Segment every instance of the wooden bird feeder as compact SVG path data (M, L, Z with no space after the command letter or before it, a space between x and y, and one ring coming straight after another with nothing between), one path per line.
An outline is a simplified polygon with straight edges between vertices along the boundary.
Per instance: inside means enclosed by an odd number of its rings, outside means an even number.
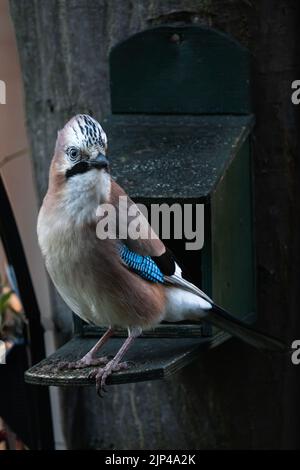
M249 53L230 37L213 29L196 26L168 27L147 30L132 36L114 48L110 55L111 100L112 115L102 122L109 139L109 151L112 175L135 201L148 205L161 202L204 203L205 235L203 249L196 251L185 251L185 239L164 241L190 270L190 280L199 286L218 303L241 319L251 322L255 319L254 259L252 229L251 160L250 134L255 121L250 108ZM163 378L177 371L195 358L200 352L214 347L229 338L228 334L206 325L184 324L163 324L136 340L125 358L133 363L130 368L113 374L107 383L121 383ZM90 369L59 371L55 366L57 360L79 360L91 347L104 331L75 319L75 336L55 353L26 372L26 381L33 384L50 385L89 385L93 383L88 377ZM127 332L121 331L108 342L100 354L115 354Z

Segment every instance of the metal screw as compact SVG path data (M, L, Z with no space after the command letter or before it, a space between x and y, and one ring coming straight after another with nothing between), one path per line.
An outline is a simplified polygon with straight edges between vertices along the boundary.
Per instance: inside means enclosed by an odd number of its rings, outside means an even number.
M170 41L176 44L179 44L181 42L181 38L179 34L178 33L175 33L170 37Z

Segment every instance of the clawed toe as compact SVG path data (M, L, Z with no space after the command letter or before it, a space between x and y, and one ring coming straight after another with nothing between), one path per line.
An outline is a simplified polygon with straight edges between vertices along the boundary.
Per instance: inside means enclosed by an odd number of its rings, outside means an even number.
M105 386L105 382L104 380L104 384L102 379L98 380L100 381L96 381L96 391L99 397L102 398L103 398L105 393L107 393L107 390Z
M109 362L109 358L107 357L93 358L85 357L81 359L76 361L60 361L56 364L56 368L59 370L64 370L81 369L96 366L105 365Z
M95 369L91 371L88 376L89 379L95 379L98 373L99 373L99 369ZM102 370L101 368L100 370Z
M93 366L106 365L109 361L110 360L106 357L101 357L99 358L92 359L86 360L81 360L76 362L75 364L75 368L79 369Z
M69 368L70 362L64 361L59 361L56 365L57 370L67 370Z
M96 391L98 395L102 398L103 398L103 393L107 393L106 385L106 381L109 376L114 372L116 372L128 368L128 364L127 362L123 362L118 364L114 364L113 361L109 361L104 368L97 369L92 371L89 375L90 380L91 379L95 379L96 383Z

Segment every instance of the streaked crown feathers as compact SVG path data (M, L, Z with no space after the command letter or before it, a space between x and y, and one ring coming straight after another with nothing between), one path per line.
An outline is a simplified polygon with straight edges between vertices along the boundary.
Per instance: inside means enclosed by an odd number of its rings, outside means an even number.
M70 146L90 148L96 146L103 149L105 151L107 147L107 136L99 123L95 119L88 115L82 114L78 114L69 120L60 132L59 130L57 142L60 147L65 147Z

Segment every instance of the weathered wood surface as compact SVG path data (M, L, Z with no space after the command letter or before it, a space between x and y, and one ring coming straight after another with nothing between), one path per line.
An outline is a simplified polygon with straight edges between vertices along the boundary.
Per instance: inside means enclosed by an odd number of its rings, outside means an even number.
M116 115L103 120L103 126L111 142L109 151L112 175L116 176L117 182L134 198L153 199L157 198L175 200L187 199L208 200L224 172L238 152L253 127L254 121L253 116L163 116Z
M203 338L138 338L125 356L129 364L128 369L113 373L107 380L107 384L120 384L166 378L174 374L198 357L201 351L205 351L226 340L230 336L222 331L211 341L209 337ZM95 383L95 379L90 379L89 374L94 368L60 370L57 364L62 361L75 361L80 359L95 345L96 339L76 336L53 354L28 370L25 375L26 382L33 384L44 385L66 386L70 387L91 385ZM123 338L111 338L101 352L102 356L113 357L124 342Z
M213 335L208 325L192 324L162 324L151 330L145 331L136 340L123 359L130 363L128 369L113 373L108 379L107 384L121 384L166 378L178 372L206 351L215 348L230 338L230 334L214 328ZM77 334L69 341L50 356L39 362L25 372L25 381L32 384L41 385L68 386L69 387L90 385L95 382L88 377L93 367L82 369L60 369L59 362L73 362L82 358L94 345L106 330L82 323L80 327L80 334ZM127 331L123 329L117 329L101 351L100 356L113 357L121 346L128 335ZM253 323L254 314L244 318L244 322Z
M11 9L16 28L24 79L28 126L38 191L41 200L46 191L48 170L57 130L72 115L78 112L91 112L100 120L109 110L108 52L116 43L145 28L163 24L206 24L229 33L251 51L253 71L252 78L256 124L253 142L256 228L257 289L259 325L265 330L282 338L300 338L299 291L300 265L300 226L299 110L290 102L291 82L297 78L300 56L298 36L300 3L296 0L284 0L279 4L269 0L255 1L225 0L138 0L134 2L130 0L53 0L47 3L30 0L11 0ZM298 368L285 361L263 355L232 339L222 346L203 355L179 374L165 381L130 384L115 387L103 401L98 399L93 388L72 389L64 393L65 429L70 448L164 449L221 448L299 448L300 416L299 404L300 376ZM59 330L66 333L71 323L71 315L53 293L56 323Z

